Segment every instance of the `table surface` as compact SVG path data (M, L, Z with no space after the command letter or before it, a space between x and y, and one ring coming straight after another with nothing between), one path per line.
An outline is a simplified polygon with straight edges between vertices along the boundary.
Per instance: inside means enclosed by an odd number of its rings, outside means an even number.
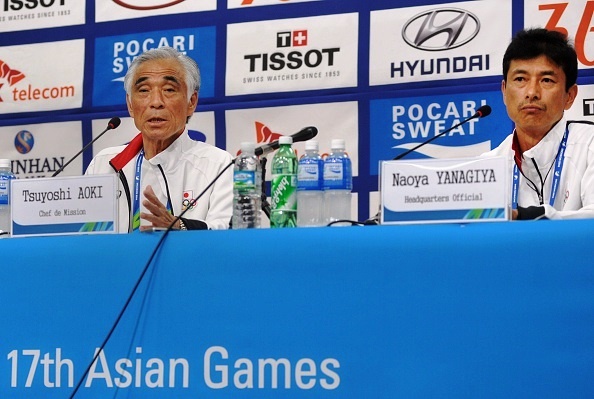
M80 398L110 397L243 398L399 398L454 397L459 398L594 397L594 265L591 254L594 220L424 225L171 232L163 242L97 363L75 397ZM124 235L68 236L0 239L0 318L3 323L0 343L0 397L67 397L107 335L164 233L137 233Z

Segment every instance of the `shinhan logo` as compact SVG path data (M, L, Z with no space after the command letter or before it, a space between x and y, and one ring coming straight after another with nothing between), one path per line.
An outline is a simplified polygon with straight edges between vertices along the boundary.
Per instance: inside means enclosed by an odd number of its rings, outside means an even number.
M161 0L155 2L158 4L150 5L146 5L147 0L135 0L137 1L129 0L112 0L113 2L122 7L134 10L145 11L165 8L177 5L185 1L186 0ZM132 3L145 3L142 5L136 5Z
M480 28L480 21L475 15L465 10L453 8L445 8L424 12L413 17L405 24L402 30L402 36L405 42L414 48L426 51L441 51L456 48L464 45L472 40L478 35Z
M20 81L26 77L22 72L12 69L4 62L0 59L0 79L7 79L9 86L13 86ZM0 95L0 102L4 101ZM0 89L3 85L3 83L0 83Z
M23 130L18 132L16 136L14 141L15 149L21 154L25 154L29 153L32 149L34 145L34 137L32 133L26 130Z

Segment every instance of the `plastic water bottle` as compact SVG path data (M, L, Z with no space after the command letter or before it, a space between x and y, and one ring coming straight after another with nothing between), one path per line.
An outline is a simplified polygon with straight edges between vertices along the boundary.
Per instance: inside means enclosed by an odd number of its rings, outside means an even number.
M292 137L288 136L281 136L279 139L279 149L273 157L271 169L272 178L271 189L271 212L270 219L271 227L296 227L297 207L297 159L292 147Z
M255 153L255 144L252 142L243 142L241 145L241 154L236 158L234 166L233 183L233 194L234 192L233 206L232 229L255 228L259 228L261 221L260 213L261 207L261 165Z
M297 199L298 206L297 221L297 225L301 227L320 226L324 225L324 181L323 177L324 169L324 162L320 156L318 142L315 140L310 140L305 143L305 155L300 159L298 164Z
M352 180L352 168L351 161L345 151L345 141L342 139L334 139L331 143L331 154L327 156L324 162L324 205L325 222L328 224L338 220L351 220L351 202ZM343 225L349 225L347 222Z
M11 169L11 163L9 159L0 159L0 238L8 237L11 230L11 215L10 192L10 181L16 178Z

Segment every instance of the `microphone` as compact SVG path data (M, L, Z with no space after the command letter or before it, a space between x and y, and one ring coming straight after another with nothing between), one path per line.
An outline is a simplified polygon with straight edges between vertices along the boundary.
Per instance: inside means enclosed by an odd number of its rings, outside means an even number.
M468 122L473 119L478 118L482 118L487 116L491 113L492 109L489 105L484 105L479 107L475 113L470 117L466 119L446 130L435 136L404 152L392 159L394 160L398 160L421 147L442 136L454 129Z
M92 144L108 131L116 128L120 125L121 121L119 117L112 117L109 121L107 126L105 130L101 132L98 136L85 146L65 164L56 171L51 177L55 177L64 170L66 166L67 166L73 161Z
M313 138L317 135L318 131L316 127L310 126L302 129L298 132L290 136L292 138L294 143L309 140ZM258 156L265 155L279 148L280 145L278 140L259 147L255 149L255 155Z

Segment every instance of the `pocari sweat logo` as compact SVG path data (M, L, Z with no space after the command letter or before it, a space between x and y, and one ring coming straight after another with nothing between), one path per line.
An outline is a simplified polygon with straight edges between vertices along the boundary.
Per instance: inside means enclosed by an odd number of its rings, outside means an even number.
M389 160L453 127L451 131L406 155L404 159L427 158L460 158L477 156L495 147L511 132L512 124L508 117L499 91L467 94L448 95L402 99L373 100L370 105L370 124L371 144L370 169L372 174L377 174L379 161ZM492 107L491 115L484 118L475 118L455 128L455 126L473 115L479 107L486 104Z
M125 93L123 85L123 79L131 63L137 56L150 49L166 46L172 47L194 59L198 64L201 74L201 86L199 94L200 98L214 97L215 56L216 32L215 27L200 27L202 28L162 31L157 31L119 36L104 37L96 39L93 102L94 106L125 105Z

